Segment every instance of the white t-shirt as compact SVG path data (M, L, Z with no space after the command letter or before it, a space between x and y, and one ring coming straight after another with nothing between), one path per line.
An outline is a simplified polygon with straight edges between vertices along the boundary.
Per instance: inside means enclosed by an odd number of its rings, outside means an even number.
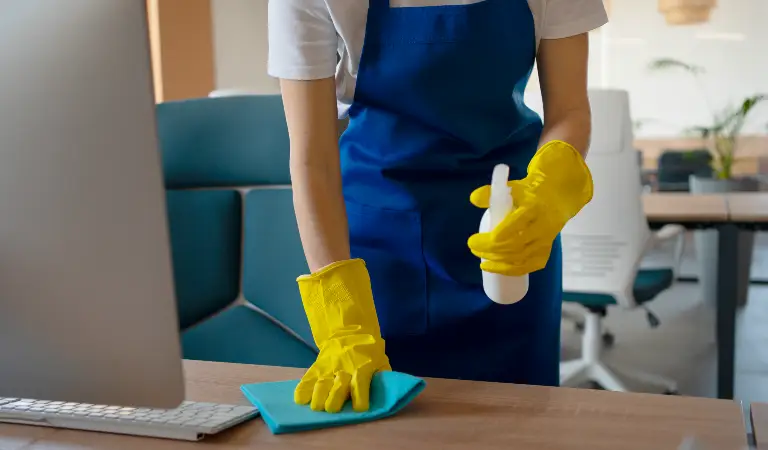
M340 117L344 116L353 100L357 75L363 47L369 2L368 0L269 0L269 50L268 71L271 76L284 79L305 80L328 78L335 76ZM607 23L607 15L602 0L527 0L534 19L537 47L540 39L555 39L586 33ZM390 0L390 7L422 7L478 3L487 0ZM341 57L337 65L337 54Z

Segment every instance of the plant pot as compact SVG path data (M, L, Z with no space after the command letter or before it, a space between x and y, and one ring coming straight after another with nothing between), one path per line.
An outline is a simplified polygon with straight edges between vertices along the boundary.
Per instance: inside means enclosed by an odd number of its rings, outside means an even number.
M713 307L716 303L717 290L718 252L718 236L716 230L694 231L694 240L697 260L699 267L699 281L704 301ZM734 192L751 192L759 190L759 180L752 178L740 178L723 180L696 176L691 176L690 181L691 194L714 194ZM750 273L754 244L754 232L748 231L740 231L738 241L738 288L737 305L742 306L746 304L750 280Z

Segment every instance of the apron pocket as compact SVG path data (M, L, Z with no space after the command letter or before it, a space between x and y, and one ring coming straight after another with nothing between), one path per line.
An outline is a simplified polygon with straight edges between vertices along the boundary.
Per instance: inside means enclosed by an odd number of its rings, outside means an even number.
M351 252L352 258L360 258L365 261L371 278L374 299L383 337L386 338L406 335L423 334L427 327L427 303L426 267L422 251L422 236L421 215L419 211L382 209L349 202L346 203L349 226Z

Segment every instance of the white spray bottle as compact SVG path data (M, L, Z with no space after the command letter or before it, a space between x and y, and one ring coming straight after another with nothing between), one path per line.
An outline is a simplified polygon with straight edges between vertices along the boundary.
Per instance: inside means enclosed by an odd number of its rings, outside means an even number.
M514 207L510 189L508 185L509 175L509 166L502 164L495 166L492 176L490 200L490 205L483 216L480 225L480 232L488 232L495 228ZM521 300L527 294L529 282L528 275L520 276L508 276L482 271L483 285L486 295L493 301L499 304L512 304Z

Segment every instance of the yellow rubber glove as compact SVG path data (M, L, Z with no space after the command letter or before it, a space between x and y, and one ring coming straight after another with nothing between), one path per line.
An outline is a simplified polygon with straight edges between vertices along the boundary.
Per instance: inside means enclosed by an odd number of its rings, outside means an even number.
M473 254L485 260L481 264L481 270L511 276L521 276L544 268L549 258L553 241L569 220L573 217L591 200L593 193L592 178L583 158L571 144L560 141L550 141L539 149L528 165L528 174L524 179L509 182L515 208L489 233L478 233L470 237L468 244ZM470 199L476 207L489 208L490 186L483 186L472 193Z
M355 411L365 411L369 409L369 394L372 377L378 371L391 370L381 335L371 289L371 283L365 263L359 259L335 263L314 274L299 277L297 281L305 310L316 344L320 351L316 360L303 377L293 393L295 402L302 405L309 404L315 411L339 412L350 397Z

